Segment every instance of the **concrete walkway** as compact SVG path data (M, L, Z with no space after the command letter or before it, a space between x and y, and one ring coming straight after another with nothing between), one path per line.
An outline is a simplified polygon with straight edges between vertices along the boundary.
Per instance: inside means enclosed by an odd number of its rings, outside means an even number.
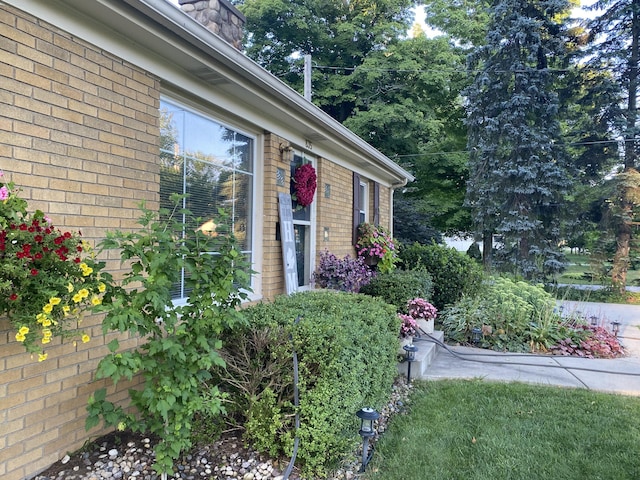
M620 322L619 338L627 351L627 357L616 359L588 359L546 355L506 354L468 347L450 347L450 351L440 348L437 355L421 378L429 380L449 378L480 378L495 381L511 381L591 389L591 390L640 396L640 306L578 302L563 302L563 314L579 312L589 318L595 315L599 324L610 330L612 322Z

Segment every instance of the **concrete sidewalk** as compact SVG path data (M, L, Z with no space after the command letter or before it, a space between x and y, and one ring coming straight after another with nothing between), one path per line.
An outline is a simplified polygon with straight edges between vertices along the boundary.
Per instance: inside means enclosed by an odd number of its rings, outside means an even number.
M450 352L440 346L437 355L421 378L429 380L449 378L480 378L495 381L510 381L591 389L591 390L640 396L640 306L578 302L563 302L563 315L579 312L588 318L592 316L597 317L598 324L610 330L612 322L621 322L619 337L627 352L627 357L615 359L590 359L547 355L507 354L469 347L449 347Z

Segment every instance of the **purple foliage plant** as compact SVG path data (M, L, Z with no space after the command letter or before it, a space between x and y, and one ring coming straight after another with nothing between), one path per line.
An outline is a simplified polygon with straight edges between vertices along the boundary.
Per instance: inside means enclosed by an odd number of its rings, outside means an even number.
M312 277L317 287L324 288L333 289L347 292L358 293L361 287L369 283L376 274L364 263L364 259L360 257L354 258L348 255L341 259L327 251L320 254L320 262Z

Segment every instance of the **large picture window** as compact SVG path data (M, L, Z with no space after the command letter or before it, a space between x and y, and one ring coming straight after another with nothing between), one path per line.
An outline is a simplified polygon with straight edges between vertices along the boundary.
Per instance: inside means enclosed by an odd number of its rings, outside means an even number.
M160 107L160 134L161 138L160 157L160 196L161 208L171 208L170 194L188 194L184 206L197 218L203 219L199 225L185 225L186 228L200 229L206 233L215 234L219 219L218 210L223 209L227 215L228 227L234 234L244 254L252 261L252 229L254 174L254 139L222 124L211 118L195 112L172 100L162 99ZM177 299L186 297L184 280L174 286L173 297Z

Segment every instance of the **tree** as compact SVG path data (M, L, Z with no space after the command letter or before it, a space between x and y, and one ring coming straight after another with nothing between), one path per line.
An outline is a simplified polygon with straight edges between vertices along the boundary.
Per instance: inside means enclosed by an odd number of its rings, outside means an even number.
M446 33L458 42L466 45L479 46L483 44L486 38L489 21L489 9L491 2L487 0L430 0L425 2L424 8L426 16L426 23Z
M626 97L626 108L621 110L618 103L611 104L611 116L615 119L613 127L623 140L622 156L623 172L614 179L614 195L610 202L610 213L614 219L617 249L615 254L611 280L613 285L623 291L626 287L626 276L629 264L629 257L633 239L633 225L637 223L636 218L640 188L640 177L637 173L638 159L638 144L640 133L638 126L637 98L638 92L638 68L640 60L640 0L600 0L593 5L594 9L603 12L589 24L594 55L590 61L590 66L609 71L617 81L620 89Z
M382 152L399 162L415 175L416 181L402 193L420 213L431 220L431 225L442 232L453 233L469 230L469 214L463 206L467 169L465 114L460 92L467 83L467 77L464 73L464 52L444 36L429 38L423 33L417 36L400 41L382 51L372 52L348 79L352 90L358 94L354 112L344 123L349 128ZM395 212L402 215L404 208Z
M442 239L440 232L432 227L432 220L428 215L423 213L419 206L416 204L418 200L399 195L394 198L394 211L393 234L395 238L404 244L410 245L416 242L427 245L433 243L441 243Z
M476 49L470 57L470 70L476 79L467 91L470 168L467 196L476 230L483 237L483 255L486 269L491 267L491 247L494 234L501 234L503 242L499 258L503 268L530 279L539 279L561 268L559 245L560 235L560 217L563 199L570 185L565 150L562 145L560 125L558 119L558 97L552 90L554 73L549 69L564 59L563 22L569 7L567 0L498 0L490 10L490 24L485 45Z
M249 33L246 54L301 93L303 89L303 70L301 66L301 56L308 54L312 56L315 67L312 76L314 103L338 121L342 122L351 115L357 99L356 94L350 90L348 78L371 52L384 49L407 33L414 16L411 9L417 1L413 0L246 0L237 2L238 7L246 17L246 28Z

